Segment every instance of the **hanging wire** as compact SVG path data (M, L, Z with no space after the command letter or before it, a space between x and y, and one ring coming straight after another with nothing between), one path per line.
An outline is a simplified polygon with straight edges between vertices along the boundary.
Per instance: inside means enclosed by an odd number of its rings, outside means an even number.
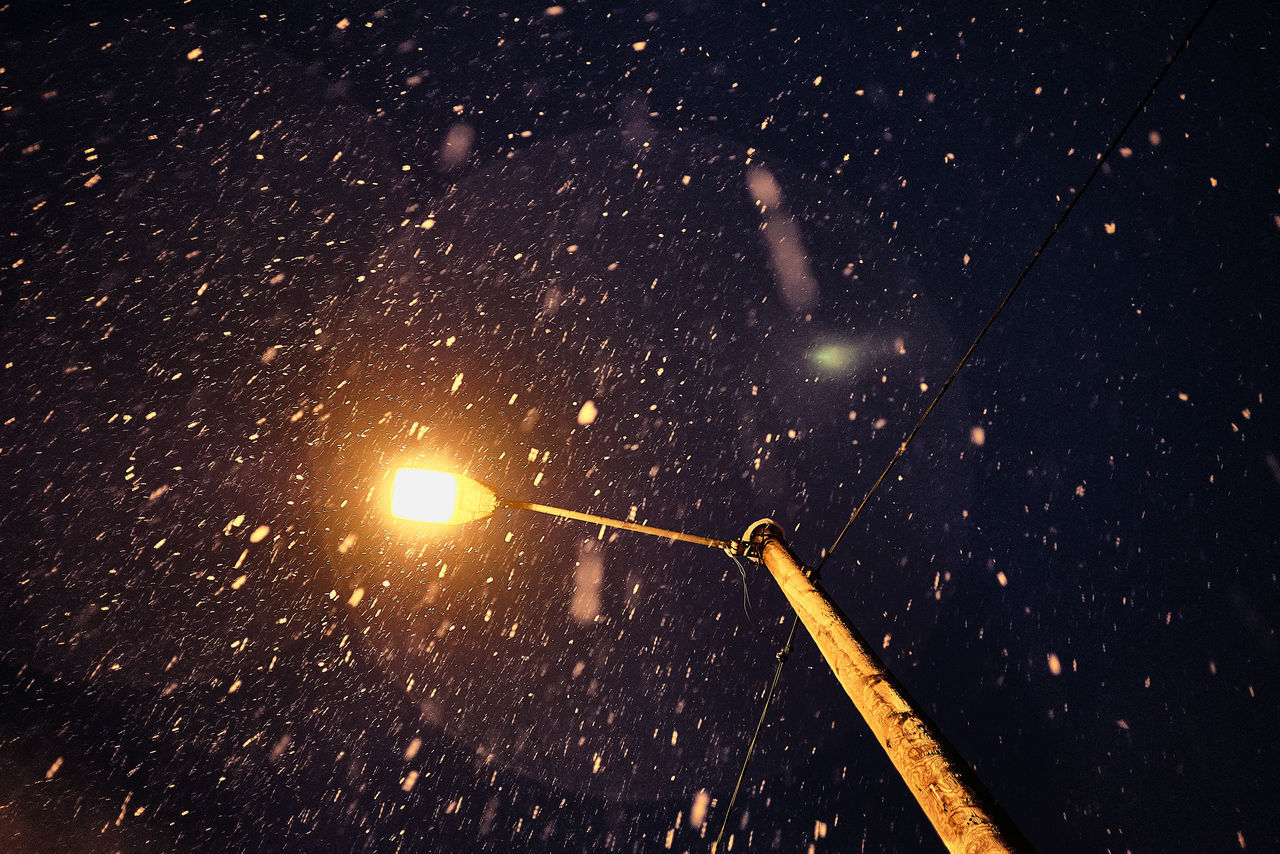
M733 561L737 568L740 578L742 589L744 613L748 620L754 624L754 619L752 615L752 605L749 593L747 572L745 567L737 555L727 551L725 552Z
M746 752L741 770L729 803L725 811L721 827L712 850L719 851L732 815L734 806L743 783L762 728L765 722L772 698L780 680L784 666L794 649L793 642L797 630L798 618L793 618L787 639L783 646L776 654L776 663L771 683L766 691L763 705L753 735Z
M823 568L872 497L894 468L948 389L1011 300L1080 200L1095 180L1110 156L1154 95L1161 82L1189 44L1218 1L1210 0L1118 131L1114 135L1080 188L1076 190L1062 212L1000 302L996 307L883 470L856 507L830 547L823 554L811 577L816 583ZM719 851L759 736L784 666L792 651L799 618L793 615L786 642L777 654L773 679L766 693L760 717L745 755L741 771L727 807L720 831L712 847L713 852Z
M1101 171L1103 166L1155 93L1159 85L1218 1L1211 0L1164 66L1105 150L1098 158L1087 179L1074 194L1052 227L1003 298L989 317L961 358L879 476L857 506L823 558L816 573L820 571L879 487L890 473L981 342L1011 300L1070 214Z

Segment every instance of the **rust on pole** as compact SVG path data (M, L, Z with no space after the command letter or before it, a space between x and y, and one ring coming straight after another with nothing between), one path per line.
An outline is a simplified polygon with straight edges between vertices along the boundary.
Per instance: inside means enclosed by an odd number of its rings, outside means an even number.
M840 682L947 847L954 854L1026 851L1020 837L956 752L915 708L914 702L824 591L809 578L808 572L787 546L781 529L770 520L763 520L750 528L747 538L757 550L752 553L770 571Z

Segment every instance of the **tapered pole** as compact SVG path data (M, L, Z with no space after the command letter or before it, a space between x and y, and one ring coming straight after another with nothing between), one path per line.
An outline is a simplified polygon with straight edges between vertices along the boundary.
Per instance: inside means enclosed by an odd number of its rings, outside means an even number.
M958 854L1028 851L1015 829L996 807L962 759L918 711L909 696L822 588L809 579L807 570L791 552L778 525L766 520L753 526L748 533L756 557L770 571L838 679L949 850Z

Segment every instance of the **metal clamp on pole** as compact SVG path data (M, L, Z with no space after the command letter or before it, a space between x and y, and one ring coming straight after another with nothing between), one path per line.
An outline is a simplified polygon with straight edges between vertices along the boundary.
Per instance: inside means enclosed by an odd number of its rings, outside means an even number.
M743 558L759 563L759 549L744 538L739 540L730 541L722 548L730 557L737 558Z
M781 527L773 520L763 519L749 527L743 538L752 546L747 555L768 568L847 693L900 774L949 851L961 854L1026 851L1028 847L958 754L939 734L936 727L918 711L913 701L823 589L810 580L808 571L790 550Z

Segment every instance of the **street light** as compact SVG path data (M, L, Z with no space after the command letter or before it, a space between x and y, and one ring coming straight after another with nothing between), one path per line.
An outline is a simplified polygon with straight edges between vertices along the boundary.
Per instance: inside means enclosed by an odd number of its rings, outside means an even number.
M743 556L767 568L798 615L841 684L949 850L955 854L994 854L1021 850L1024 843L958 754L919 711L904 689L791 550L779 525L768 518L752 524L740 540L718 540L580 512L499 497L492 488L466 476L416 468L402 468L395 473L391 499L391 514L411 522L461 524L485 518L500 508L523 509L722 549L734 557Z
M402 468L395 473L392 488L391 511L394 516L408 521L447 524L462 524L482 519L492 514L497 506L497 498L493 490L469 477L418 468Z
M486 485L466 476L419 468L407 467L396 471L392 486L391 511L394 516L407 521L446 524L463 524L486 518L498 509L520 509L697 544L727 551L730 555L740 556L746 554L746 543L708 538L642 524L502 497Z

